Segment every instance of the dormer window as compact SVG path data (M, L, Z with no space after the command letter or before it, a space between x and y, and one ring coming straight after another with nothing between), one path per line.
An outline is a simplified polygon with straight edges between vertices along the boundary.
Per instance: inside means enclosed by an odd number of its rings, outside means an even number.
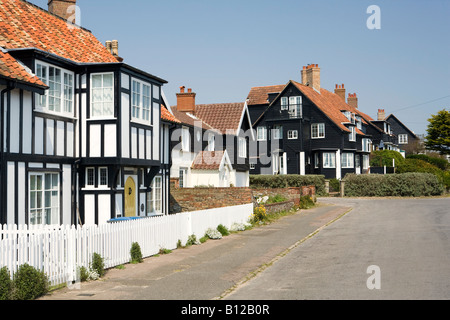
M37 95L37 99L36 108L37 110L65 116L73 117L74 103L74 73L45 63L38 62L36 65L36 74L43 82L49 86L44 95Z

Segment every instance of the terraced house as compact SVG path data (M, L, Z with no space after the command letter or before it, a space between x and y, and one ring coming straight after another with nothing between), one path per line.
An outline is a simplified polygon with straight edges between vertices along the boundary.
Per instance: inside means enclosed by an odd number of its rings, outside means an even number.
M166 81L149 73L127 65L119 55L117 41L101 44L90 31L66 21L76 1L49 1L49 12L23 0L0 0L0 80L1 104L0 223L17 224L102 224L113 218L164 214L168 212L169 158L169 127L175 120L165 108L161 114L162 87Z

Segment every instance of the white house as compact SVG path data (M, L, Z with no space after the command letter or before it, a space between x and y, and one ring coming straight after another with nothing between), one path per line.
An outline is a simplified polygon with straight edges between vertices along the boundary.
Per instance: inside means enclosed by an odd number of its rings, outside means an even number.
M172 163L170 177L178 181L179 187L190 187L203 186L226 187L230 186L249 187L249 144L254 138L246 102L240 103L195 104L196 93L189 89L185 93L185 87L180 87L180 91L177 95L177 105L170 108L174 116L181 122L172 133Z

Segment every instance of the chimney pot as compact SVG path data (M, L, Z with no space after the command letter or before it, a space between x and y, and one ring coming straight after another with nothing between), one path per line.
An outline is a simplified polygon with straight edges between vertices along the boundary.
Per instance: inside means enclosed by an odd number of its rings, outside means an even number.
M196 106L195 102L196 94L192 92L192 88L189 88L187 93L185 93L185 86L181 86L180 89L180 93L176 93L177 99L177 107L178 111L189 112L195 114L195 110Z

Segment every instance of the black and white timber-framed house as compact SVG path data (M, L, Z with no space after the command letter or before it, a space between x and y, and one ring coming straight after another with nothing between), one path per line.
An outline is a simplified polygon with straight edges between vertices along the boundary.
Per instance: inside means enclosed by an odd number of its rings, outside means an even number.
M117 41L107 42L106 47L96 39L90 31L67 22L68 7L77 1L49 1L49 12L23 0L0 0L0 66L9 64L12 73L7 71L1 73L0 82L2 117L2 143L0 171L0 224L102 224L113 218L144 216L168 213L169 122L161 122L162 87L167 81L126 64L118 55Z
M287 84L252 88L248 96L248 105L253 127L256 131L256 139L258 143L257 151L250 155L251 174L321 174L328 178L342 178L348 173L355 173L359 174L367 172L369 168L369 155L371 151L371 137L367 132L371 118L358 109L356 95L350 93L347 103L344 86L337 85L334 93L320 87L320 69L317 64L304 66L302 73L302 83L291 80Z

